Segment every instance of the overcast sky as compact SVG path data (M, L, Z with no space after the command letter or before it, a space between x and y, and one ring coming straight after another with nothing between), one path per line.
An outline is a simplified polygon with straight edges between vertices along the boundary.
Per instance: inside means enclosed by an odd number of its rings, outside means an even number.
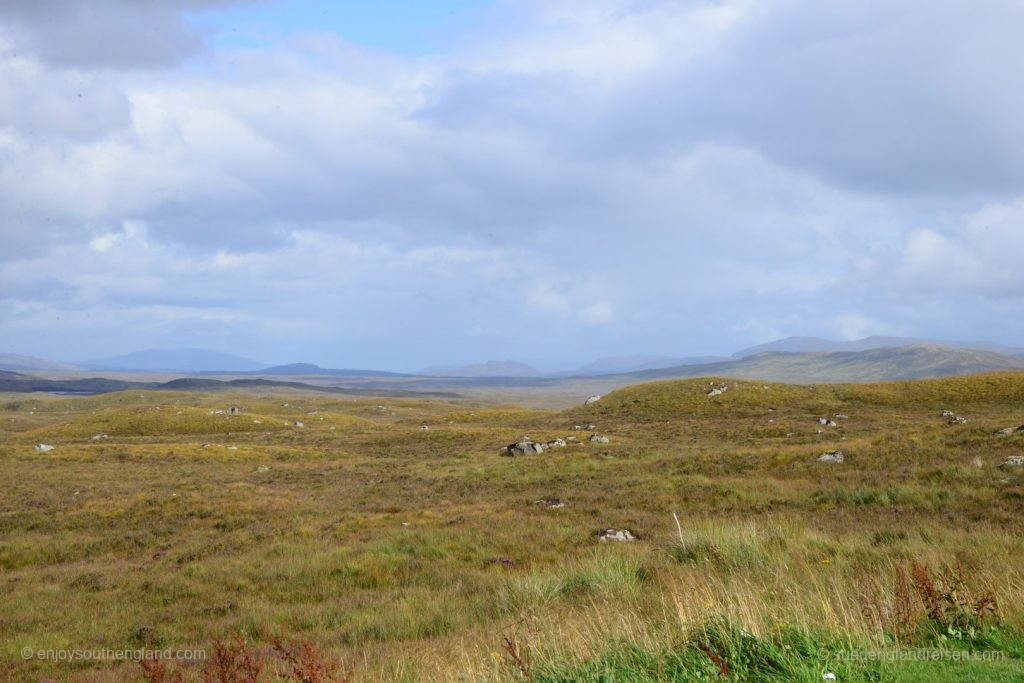
M497 0L345 2L190 0L15 0L0 3L0 350L72 361L148 348L203 347L278 362L409 370L429 364L511 358L574 364L607 354L719 354L784 335L816 335L840 339L886 334L1024 344L1024 3L941 0L721 0Z

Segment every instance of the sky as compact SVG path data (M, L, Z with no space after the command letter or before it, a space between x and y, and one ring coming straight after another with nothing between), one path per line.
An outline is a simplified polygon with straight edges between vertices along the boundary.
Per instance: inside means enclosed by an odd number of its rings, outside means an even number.
M491 0L344 2L193 0L28 0L0 3L0 351L73 361L151 348L205 347L274 363L306 361L328 366L410 370L433 364L512 358L568 368L608 354L719 354L791 334L850 339L877 334L1024 344L1024 91L1022 87L1024 3L944 0Z

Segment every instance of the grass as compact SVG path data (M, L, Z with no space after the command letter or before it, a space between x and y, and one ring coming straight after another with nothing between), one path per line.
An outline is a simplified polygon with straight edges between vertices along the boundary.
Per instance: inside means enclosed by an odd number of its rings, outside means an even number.
M39 395L0 396L0 672L10 679L173 680L259 670L259 680L517 680L556 681L821 680L825 672L846 680L1020 680L1024 675L1024 540L1019 523L1024 487L1021 469L998 467L1006 457L1024 452L1024 437L997 438L995 430L1024 423L1024 375L1007 374L878 384L798 386L727 380L728 392L709 398L710 379L663 382L617 390L593 405L550 411L406 399L351 399L327 395L133 392L74 398ZM20 658L20 649L151 646L207 649L207 663L54 662ZM534 457L500 458L498 449L524 435L540 440L576 435L581 442ZM600 543L596 533L606 527L627 528L639 538L635 543ZM571 426L591 422L611 441L593 444ZM848 456L843 464L818 463L817 455L839 448ZM895 659L912 648L938 653L936 660ZM952 426L939 413L948 408L970 419ZM815 418L838 415L838 427L820 428ZM841 659L843 652L875 652L874 659ZM1000 651L1000 659L960 661L987 651ZM550 496L567 502L559 509L537 503ZM35 452L37 441L55 445L53 452Z

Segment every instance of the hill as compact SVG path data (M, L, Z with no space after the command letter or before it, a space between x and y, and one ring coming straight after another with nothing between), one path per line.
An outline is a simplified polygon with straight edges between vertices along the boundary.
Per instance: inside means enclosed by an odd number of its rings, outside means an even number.
M781 352L765 352L731 361L654 370L624 375L623 379L642 381L652 379L679 377L720 376L796 383L857 382L950 376L1000 371L1024 371L1024 359L986 351L949 348L937 345L918 344L894 348L882 348L863 351L801 353Z
M524 363L512 360L504 360L500 361L488 361L484 363L452 366L437 366L425 368L419 371L418 374L429 376L480 378L489 377L538 377L543 374L536 369Z
M694 365L725 361L727 357L717 356L674 357L650 355L634 355L628 356L602 357L573 371L559 374L570 376L589 376L650 370L687 365Z
M375 370L353 369L340 369L324 368L312 363L294 363L290 364L274 366L257 371L253 371L245 374L301 376L300 375L359 377L402 376L401 373L397 373Z
M1005 355L1024 356L1024 348L1013 347L982 341L940 341L927 339L887 336L873 336L857 340L837 341L809 336L785 338L743 349L734 353L732 358L742 358L770 351L787 352L850 352L903 347L914 345L937 345L950 348L989 351Z
M158 372L202 372L225 371L245 371L260 370L268 365L251 359L231 354L201 349L188 348L184 349L164 350L155 349L139 351L119 356L84 361L79 365L90 370L151 371Z
M76 366L36 357L14 354L0 354L0 370L17 371L73 371L82 369Z

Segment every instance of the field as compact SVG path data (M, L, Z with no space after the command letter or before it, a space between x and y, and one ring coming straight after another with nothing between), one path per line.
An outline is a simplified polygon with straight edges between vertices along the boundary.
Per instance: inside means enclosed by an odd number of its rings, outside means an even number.
M74 398L33 394L0 396L0 675L13 680L252 680L290 676L294 680L768 681L889 680L1024 681L1024 467L1002 464L1024 453L1024 435L996 436L996 430L1024 425L1024 373L871 384L803 386L701 378L623 388L590 405L550 411L443 401L354 398L297 393L257 394L130 392ZM147 648L206 649L207 661L147 663L22 659L21 649ZM539 441L576 436L566 447L514 458L499 456L500 448L527 435ZM635 542L602 541L597 533L606 528L629 529ZM842 463L818 462L819 455L839 449ZM941 416L945 409L967 418L966 424ZM591 431L608 436L608 444L588 441Z

